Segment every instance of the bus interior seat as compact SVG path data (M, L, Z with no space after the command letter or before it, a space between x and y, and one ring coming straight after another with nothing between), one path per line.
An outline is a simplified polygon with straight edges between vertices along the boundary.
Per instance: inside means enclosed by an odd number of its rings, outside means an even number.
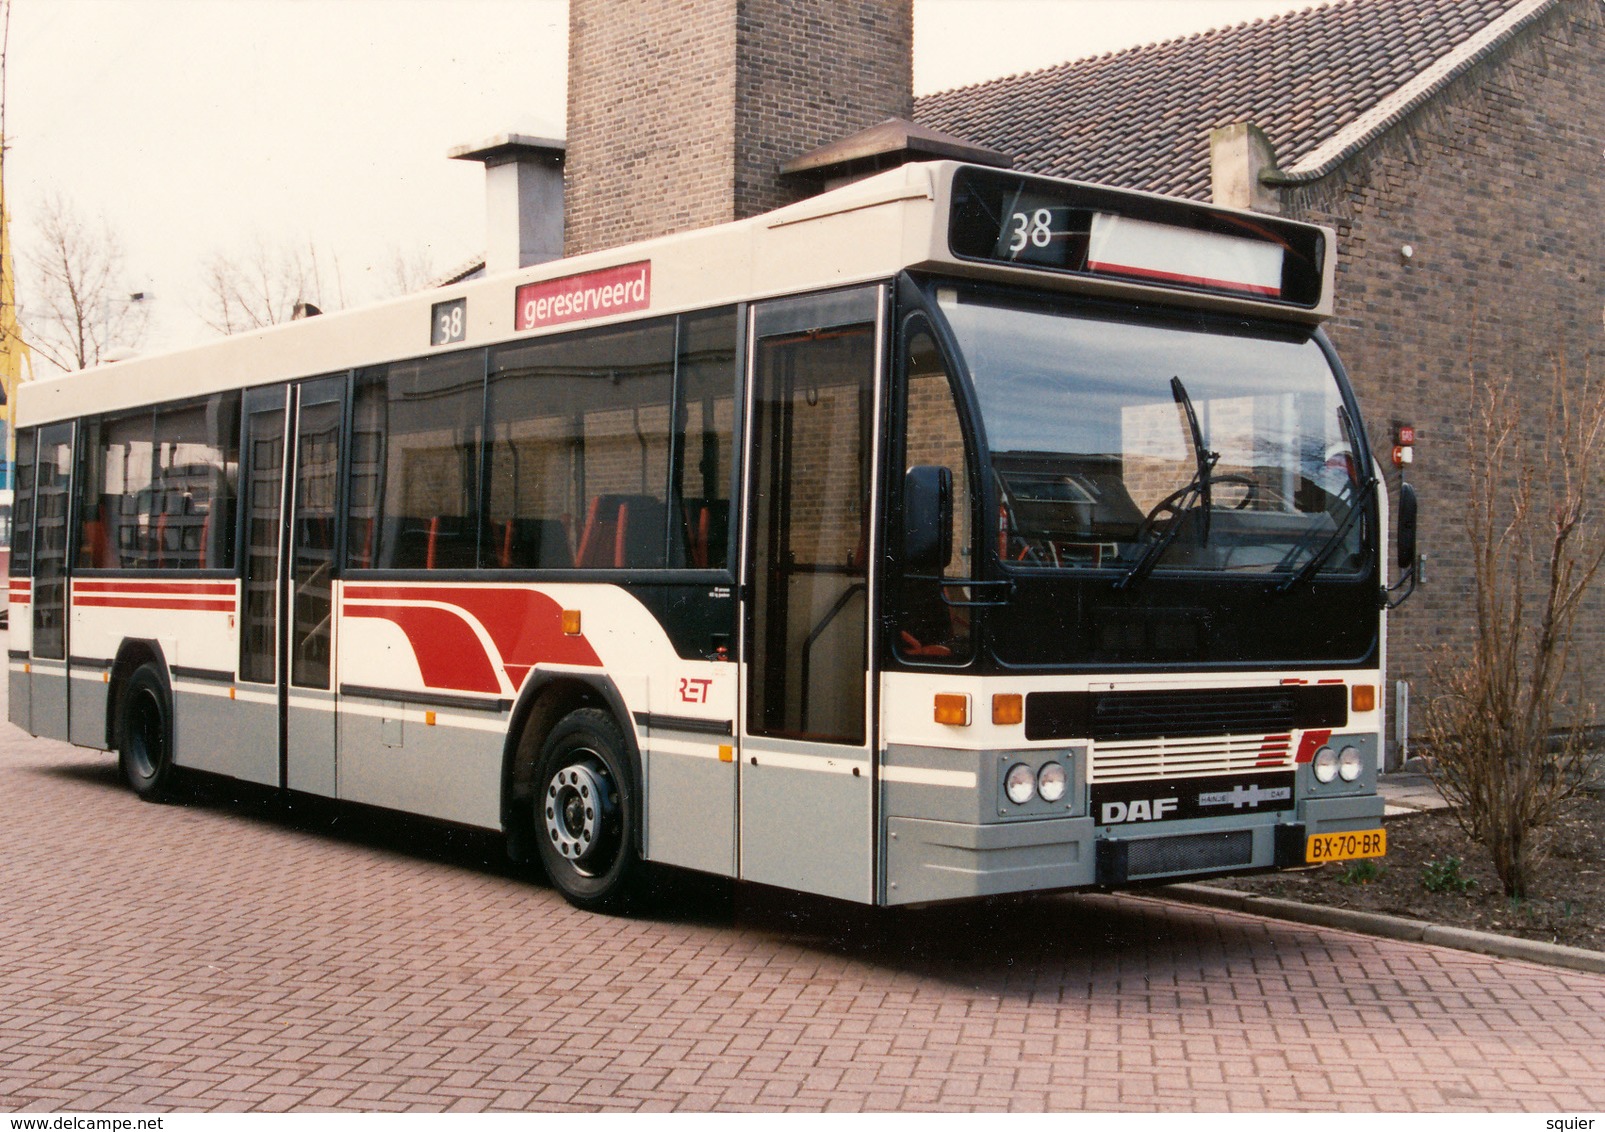
M690 499L683 501L682 510L687 543L684 562L693 568L724 567L728 537L729 517L729 501L724 499Z
M576 565L581 568L651 568L664 566L664 527L666 514L664 502L648 495L626 494L609 494L596 496L591 502L576 558Z
M400 569L473 569L477 561L475 539L464 532L465 521L459 516L436 516L431 518L408 517L386 522L391 537L385 541L382 566Z
M505 569L567 569L573 567L574 562L565 525L560 519L536 519L519 518L491 522L490 527L492 545L487 548L486 564Z
M88 554L87 565L91 568L102 569L115 568L118 564L113 553L106 520L107 507L103 501L98 507L97 518L84 523L82 533L82 546Z

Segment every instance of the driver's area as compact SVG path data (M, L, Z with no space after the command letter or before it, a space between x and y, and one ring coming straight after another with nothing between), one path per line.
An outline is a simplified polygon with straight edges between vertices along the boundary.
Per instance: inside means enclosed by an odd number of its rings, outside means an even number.
M903 411L896 417L905 424L903 451L906 478L916 469L944 470L947 489L946 509L953 530L940 555L940 572L930 574L905 569L889 588L895 607L893 645L899 657L928 662L966 661L971 654L971 621L967 586L943 584L945 580L972 578L973 546L972 486L963 430L949 369L924 317L915 315L905 326L903 337Z

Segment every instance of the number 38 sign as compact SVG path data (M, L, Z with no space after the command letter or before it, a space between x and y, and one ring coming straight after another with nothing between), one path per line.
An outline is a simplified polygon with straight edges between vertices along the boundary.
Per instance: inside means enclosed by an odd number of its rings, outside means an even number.
M431 345L446 345L466 340L466 297L434 304L431 310Z

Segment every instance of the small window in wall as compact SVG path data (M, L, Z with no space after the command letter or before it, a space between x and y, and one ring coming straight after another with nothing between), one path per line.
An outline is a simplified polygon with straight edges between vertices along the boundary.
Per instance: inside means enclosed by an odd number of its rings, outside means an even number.
M473 569L477 564L480 439L483 404L484 354L478 350L372 368L358 374L354 410L349 555L351 566L402 569Z
M942 570L942 578L971 578L973 541L972 492L960 415L946 365L930 332L918 328L906 338L904 398L905 466L940 466L951 472L953 533L951 553ZM900 581L893 646L905 657L931 661L968 658L971 641L969 611L961 603L967 595L964 588L905 579Z
M671 566L722 570L729 567L730 499L735 423L735 398L738 374L737 321L733 309L680 318L677 415L675 431L675 457L672 469L671 509L683 523L684 538L671 542Z
M666 566L670 542L685 543L684 518L667 507L675 321L660 321L503 347L492 352L487 407L490 453L483 563L498 568L651 569Z

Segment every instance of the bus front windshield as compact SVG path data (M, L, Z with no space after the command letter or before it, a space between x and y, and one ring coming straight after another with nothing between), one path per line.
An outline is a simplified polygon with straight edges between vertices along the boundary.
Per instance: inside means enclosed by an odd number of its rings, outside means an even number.
M1364 568L1365 502L1371 487L1331 366L1318 343L1306 332L1209 321L1115 320L1070 308L944 292L938 298L970 371L997 494L996 549L1013 567L1057 571L1113 571L1120 585L1137 585L1154 570L1304 579L1315 575L1352 574Z

